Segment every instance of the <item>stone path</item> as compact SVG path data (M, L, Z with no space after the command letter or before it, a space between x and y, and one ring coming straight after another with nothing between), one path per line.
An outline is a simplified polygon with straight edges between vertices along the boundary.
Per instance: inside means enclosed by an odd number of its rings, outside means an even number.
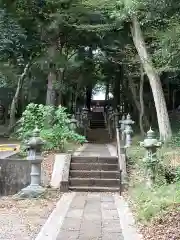
M118 193L98 192L69 192L63 194L56 207L36 238L35 240L106 240L141 240L136 230L132 214L129 210L127 203ZM82 152L76 152L75 156L99 156L101 157L116 156L116 149L112 148L105 144L88 144L83 147Z
M119 215L117 209L114 198L114 194L108 193L76 193L76 194L72 201L65 217L61 228L56 240L122 240L124 239L121 231Z
M81 156L95 156L99 157L100 156L104 156L106 157L111 156L111 155L108 148L106 144L87 144L87 147L78 155Z
M113 193L99 193L81 192L79 193L77 192L71 203L63 222L60 231L56 240L111 240L123 240L122 232L120 225L120 221L116 205L115 206L114 195ZM108 148L106 144L87 144L86 148L78 156L96 156L107 157L111 155Z

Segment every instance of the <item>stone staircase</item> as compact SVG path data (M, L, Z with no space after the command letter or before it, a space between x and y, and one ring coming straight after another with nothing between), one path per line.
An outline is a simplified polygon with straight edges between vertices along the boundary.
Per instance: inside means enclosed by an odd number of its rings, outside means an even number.
M90 128L92 129L96 129L103 128L103 130L106 126L104 116L102 112L92 112L90 124Z
M69 188L70 190L79 191L94 191L100 192L98 191L105 192L119 192L120 190L120 174L118 164L118 159L115 157L109 157L111 156L106 157L74 156L72 156L71 165L70 164L69 184Z
M87 131L87 138L88 142L93 143L109 143L110 141L108 131L107 129L100 128L98 129L91 129Z

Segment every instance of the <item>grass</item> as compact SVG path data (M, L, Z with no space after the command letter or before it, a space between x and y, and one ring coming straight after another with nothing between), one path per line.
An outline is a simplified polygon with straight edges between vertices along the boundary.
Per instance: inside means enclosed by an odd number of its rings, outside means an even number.
M143 223L147 223L152 220L156 217L160 216L170 208L175 206L180 205L180 181L172 184L166 184L160 176L158 184L153 187L153 189L149 189L146 184L144 176L144 169L143 165L142 160L145 154L145 150L139 146L139 141L142 139L138 136L135 136L132 146L127 153L129 158L130 170L130 177L128 195L132 206L135 211L135 213L137 220ZM164 146L158 153L158 157L163 157L164 164L168 164L172 166L180 166L180 149L176 147L176 148Z
M147 188L145 184L141 183L136 183L129 191L129 196L131 197L132 203L133 208L135 209L137 220L141 222L146 223L150 221L154 218L161 215L166 212L169 208L177 205L180 204L180 183L169 184L169 185L156 186L151 190Z

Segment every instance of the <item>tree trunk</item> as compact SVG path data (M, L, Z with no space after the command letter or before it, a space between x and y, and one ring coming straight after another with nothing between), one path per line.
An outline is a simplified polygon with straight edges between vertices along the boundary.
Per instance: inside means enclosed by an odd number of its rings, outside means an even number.
M56 77L56 75L52 72L50 72L48 76L47 92L46 99L46 105L50 105L55 106L56 100L56 92L54 88L54 84Z
M169 140L172 136L172 133L166 104L162 87L160 79L156 71L153 67L152 62L149 55L148 54L143 37L138 19L134 16L132 19L132 24L131 31L134 43L140 58L141 62L146 73L149 79L150 84L152 91L155 104L157 115L159 130L161 139L165 141Z
M48 54L51 61L50 62L50 67L49 65L50 71L48 75L47 91L46 98L46 105L50 105L55 106L56 100L56 93L55 88L54 86L56 81L56 77L57 77L54 71L55 71L54 66L53 59L55 55L56 51L57 48L55 44L48 49Z
M60 68L57 72L57 80L59 83L58 94L57 103L58 107L59 105L63 105L63 84L64 80L65 70L63 67L61 70Z
M109 99L109 82L107 82L106 87L105 97L105 101L108 101Z
M9 129L9 133L14 126L16 122L15 116L16 112L17 104L18 104L18 100L20 92L21 89L25 78L27 74L31 64L30 62L28 63L27 63L22 74L20 75L17 86L16 91L11 104L10 113Z
M92 86L90 85L86 87L86 106L89 111L91 107L92 90Z
M144 77L143 66L141 65L140 69L141 73L140 80L139 97L140 103L140 109L139 122L141 134L143 137L145 134L143 123L144 111L144 104L143 93L144 81Z
M133 80L129 77L128 79L129 83L129 87L131 91L132 95L132 98L139 113L139 117L142 113L141 105L140 101L137 100L137 96L135 86ZM145 115L144 117L145 125L148 126L149 126L149 122L147 117ZM141 127L140 125L140 131L141 129L142 131ZM138 123L140 124L140 122ZM144 113L143 114L144 116ZM139 118L140 120L140 117Z

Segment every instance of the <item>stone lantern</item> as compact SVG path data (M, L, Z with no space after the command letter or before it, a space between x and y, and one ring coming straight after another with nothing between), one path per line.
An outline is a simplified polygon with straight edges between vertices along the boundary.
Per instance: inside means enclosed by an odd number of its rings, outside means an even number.
M80 125L80 119L81 113L79 107L76 113L76 120L78 121L78 125Z
M159 160L158 161L157 154L157 149L161 147L162 146L162 142L157 140L155 134L155 133L150 127L150 129L147 133L147 137L145 138L143 142L140 143L140 146L144 147L146 149L146 153L144 159L143 159L146 166L146 174L148 181L148 186L151 186L155 181L156 174Z
M125 143L125 147L127 148L131 146L132 144L132 137L133 131L131 126L129 125L127 125L124 131L124 132L126 136Z
M130 147L132 143L132 137L133 131L132 126L135 122L131 119L131 117L129 113L126 118L123 122L125 126L125 128L124 132L126 136L126 140L125 147Z
M125 141L125 133L124 135L125 126L124 122L125 120L125 115L123 115L121 120L118 122L122 125L120 126L121 134L121 140L123 141L123 145Z
M31 167L31 180L30 185L23 189L17 194L19 197L26 198L35 198L41 195L45 192L45 188L44 188L40 185L41 183L41 164L43 160L42 153L42 148L45 142L41 139L40 134L40 130L39 132L38 128L35 128L32 134L32 136L26 144L28 152L27 160L30 161Z
M119 122L120 114L118 110L119 109L116 109L114 115L115 124L116 128L120 129L119 128Z
M76 112L76 103L74 101L72 105L73 114L77 113Z
M87 133L87 129L89 124L88 117L89 110L85 107L82 109L81 116L81 122L84 129L84 136L88 135L85 133Z
M75 118L75 115L73 114L70 120L69 126L71 130L76 130L78 122Z
M113 126L113 114L114 112L112 107L111 105L108 109L108 117L107 118L108 122L107 120L108 127L108 131L110 139L112 139L113 135L113 128L112 130Z
M110 118L113 114L113 108L110 106L108 109L108 115Z

